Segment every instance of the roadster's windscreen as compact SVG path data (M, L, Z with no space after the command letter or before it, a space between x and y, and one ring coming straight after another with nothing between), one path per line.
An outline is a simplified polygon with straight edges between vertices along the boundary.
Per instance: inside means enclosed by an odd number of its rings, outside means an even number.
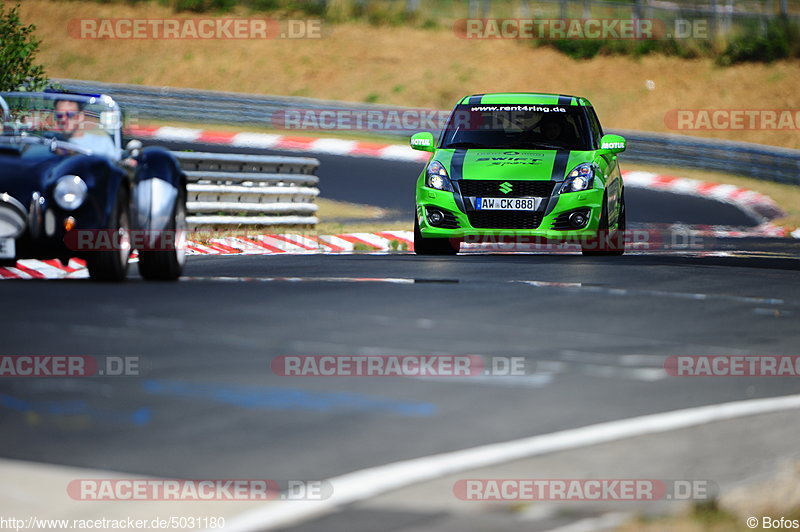
M55 94L25 94L17 93L4 95L4 99L8 106L5 113L3 133L6 139L17 140L21 137L35 137L58 140L95 154L116 158L118 154L115 145L115 137L120 133L119 114L101 97ZM28 148L34 144L27 143Z
M592 150L594 141L593 134L584 108L576 106L540 105L458 105L451 115L442 137L442 148L538 149Z

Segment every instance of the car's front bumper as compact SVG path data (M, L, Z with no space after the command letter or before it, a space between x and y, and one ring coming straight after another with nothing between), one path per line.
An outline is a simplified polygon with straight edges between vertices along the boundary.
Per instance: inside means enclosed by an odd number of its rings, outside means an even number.
M418 186L416 196L416 214L422 235L427 238L456 238L463 239L484 236L533 237L545 240L564 241L593 237L598 233L602 212L604 193L603 188L593 188L586 191L561 194L555 193L542 201L537 211L530 211L541 220L535 228L476 227L469 221L473 212L468 202L453 192L436 190L423 186ZM588 211L589 222L581 228L557 229L557 227L565 227L563 220L565 216L576 211ZM448 227L434 226L428 218L428 208L435 208L447 213L455 219L455 224L449 222ZM520 212L518 211L501 211L505 212Z
M4 249L13 248L13 257L4 253L0 255L0 263L11 264L20 259L56 259L67 260L72 257L82 257L86 255L75 247L78 232L95 233L91 228L97 226L98 211L91 200L74 212L65 212L37 192L32 194L30 202L27 206L6 194L0 194L0 228L6 229L0 236L6 240ZM71 230L66 228L68 218L71 222ZM7 240L13 240L13 244L8 246ZM8 229L13 223L14 229Z

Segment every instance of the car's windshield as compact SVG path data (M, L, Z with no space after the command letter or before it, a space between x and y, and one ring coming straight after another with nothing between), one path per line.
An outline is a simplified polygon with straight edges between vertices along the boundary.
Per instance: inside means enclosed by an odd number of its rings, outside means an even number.
M64 141L96 154L114 157L118 154L120 141L121 116L118 108L111 98L100 96L88 96L53 93L2 93L2 97L8 108L4 121L3 134L7 137L37 137Z
M591 131L583 107L575 106L543 105L458 105L451 115L442 137L441 148L490 148L592 150L593 146Z

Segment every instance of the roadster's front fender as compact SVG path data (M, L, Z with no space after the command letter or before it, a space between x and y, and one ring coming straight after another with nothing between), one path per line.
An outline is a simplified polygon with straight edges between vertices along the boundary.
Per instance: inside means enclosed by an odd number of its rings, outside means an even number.
M134 192L134 203L136 210L136 219L138 229L155 232L168 230L173 216L175 204L179 196L177 187L161 178L154 177L137 182Z
M144 231L146 235L146 245L151 246L156 246L161 232L173 229L173 221L176 202L185 198L185 194L179 194L185 187L184 177L174 157L166 150L162 148L152 147L144 149L139 159L139 167L133 195L133 203L135 210L134 217L137 229Z

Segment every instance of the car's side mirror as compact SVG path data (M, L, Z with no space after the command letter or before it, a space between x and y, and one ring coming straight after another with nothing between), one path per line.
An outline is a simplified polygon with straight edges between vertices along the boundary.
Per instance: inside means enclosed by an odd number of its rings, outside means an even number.
M601 148L600 150L601 154L614 154L624 152L626 149L626 139L620 135L606 134L601 139Z
M413 149L422 151L433 152L435 149L435 141L432 133L428 132L422 132L412 135L410 140L410 144Z

